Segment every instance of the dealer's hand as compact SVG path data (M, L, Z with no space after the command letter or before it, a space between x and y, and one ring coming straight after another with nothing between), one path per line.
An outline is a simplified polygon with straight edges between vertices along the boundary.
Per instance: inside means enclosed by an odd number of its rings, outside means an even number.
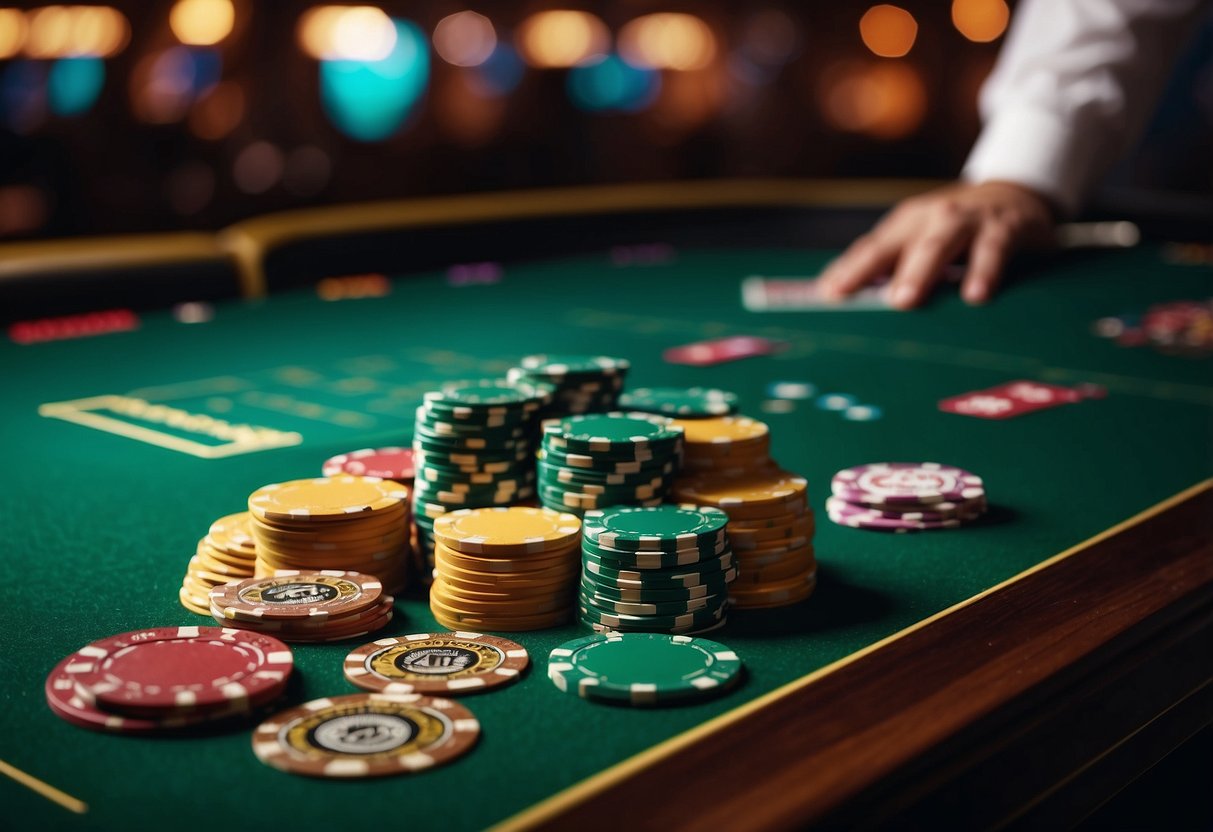
M904 200L871 231L858 239L822 272L820 287L826 297L842 298L891 270L893 276L888 288L890 302L900 309L910 309L925 300L942 276L944 268L965 253L968 261L961 288L962 299L971 304L982 304L993 296L1011 253L1018 248L1051 242L1055 223L1050 205L1043 197L1022 185L992 181L979 184L960 183Z

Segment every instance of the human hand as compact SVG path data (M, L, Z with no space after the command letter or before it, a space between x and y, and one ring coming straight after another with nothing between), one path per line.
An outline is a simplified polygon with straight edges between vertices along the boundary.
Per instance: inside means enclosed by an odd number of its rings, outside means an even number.
M960 293L968 304L981 304L992 298L1010 254L1017 248L1051 242L1054 223L1052 208L1040 194L1012 182L991 181L978 184L958 183L902 201L869 232L856 240L821 273L819 287L824 297L840 299L893 270L887 297L896 308L909 309L924 301L949 264L967 250L968 260Z

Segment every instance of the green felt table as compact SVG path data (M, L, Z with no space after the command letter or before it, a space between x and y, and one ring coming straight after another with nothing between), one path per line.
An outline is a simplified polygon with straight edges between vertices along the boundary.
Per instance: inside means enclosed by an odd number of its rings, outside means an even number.
M286 824L294 831L382 827L469 829L497 824L563 792L632 759L631 768L664 755L650 750L983 593L1208 478L1213 468L1211 361L1119 346L1090 332L1092 320L1162 301L1209 296L1209 267L1170 262L1158 244L1040 263L989 307L968 309L949 291L919 312L748 313L740 306L739 283L746 275L814 275L830 252L799 249L680 249L659 262L619 267L606 252L509 264L498 284L453 286L441 272L400 278L386 297L325 303L309 290L216 305L213 321L188 326L166 313L147 313L135 332L26 346L0 345L6 388L0 409L5 438L6 487L0 510L6 595L0 614L5 640L0 758L88 805L78 814L7 779L0 779L4 816L16 828L163 828L170 824L236 829ZM818 591L805 603L772 612L735 612L715 637L737 650L748 670L743 684L720 698L687 707L649 710L597 705L560 692L545 678L548 651L581 633L575 626L516 635L533 657L529 674L517 685L464 700L483 724L478 748L453 764L417 775L356 782L325 782L285 774L260 764L250 750L250 725L201 736L141 738L92 733L57 719L44 705L43 678L60 658L92 640L132 628L210 623L179 606L176 591L196 541L215 517L242 509L248 493L264 483L318 475L325 458L354 448L407 443L420 393L448 379L501 375L522 355L538 352L591 352L628 358L628 386L708 385L738 392L743 412L769 422L776 460L809 480L820 570ZM831 475L841 467L882 460L939 460L983 475L993 507L985 520L962 530L891 536L833 525L823 512ZM1104 385L1108 396L1001 422L940 413L939 399L1015 379ZM756 334L788 342L785 352L702 368L666 364L661 352L672 345L728 334ZM288 703L354 692L340 671L350 644L296 647L297 672ZM784 413L763 410L770 382L809 381L822 393L847 393L884 411L879 420L858 422L801 400ZM415 590L401 599L387 635L435 630L425 599ZM512 824L548 822L587 791L583 786ZM229 436L181 413L259 429Z

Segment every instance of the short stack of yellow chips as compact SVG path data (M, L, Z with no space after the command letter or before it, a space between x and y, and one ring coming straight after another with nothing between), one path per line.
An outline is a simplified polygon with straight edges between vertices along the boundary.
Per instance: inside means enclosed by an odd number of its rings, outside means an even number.
M210 615L208 595L212 587L253 576L255 569L255 545L250 526L250 517L247 511L221 517L211 525L206 536L199 540L195 554L191 559L179 593L180 602L189 610L201 615Z
M767 424L744 416L726 416L713 418L674 420L684 428L685 458L682 476L672 485L671 500L719 507L729 515L728 531L739 575L728 591L735 607L742 609L776 607L795 603L810 597L816 584L816 562L812 541L816 521L808 505L805 479L782 470L770 456L770 433Z
M264 486L248 497L252 534L256 544L256 576L272 575L275 570L342 570L377 576L388 593L396 594L404 588L407 579L409 556L408 524L409 488L395 481L350 475L298 480Z
M568 622L575 608L580 566L581 521L574 515L543 508L514 506L459 510L437 517L434 524L434 579L430 593L431 610L438 622L449 629L506 632L546 629Z

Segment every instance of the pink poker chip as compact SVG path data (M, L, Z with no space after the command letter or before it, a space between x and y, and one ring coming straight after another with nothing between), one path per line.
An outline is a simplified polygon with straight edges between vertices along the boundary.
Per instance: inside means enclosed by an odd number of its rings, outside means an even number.
M335 456L326 461L322 467L322 473L326 476L346 475L367 476L404 482L412 482L415 476L415 464L412 448L388 447L377 449L362 449Z
M841 470L834 475L831 485L832 494L846 502L866 506L929 506L944 502L957 503L985 498L985 489L981 478L963 469L932 462L914 463L874 463Z
M910 519L906 516L892 516L887 512L876 511L844 501L836 497L832 497L827 500L826 507L829 518L834 522L848 527L901 533L952 528L957 528L980 517L981 512L940 520L918 520Z

